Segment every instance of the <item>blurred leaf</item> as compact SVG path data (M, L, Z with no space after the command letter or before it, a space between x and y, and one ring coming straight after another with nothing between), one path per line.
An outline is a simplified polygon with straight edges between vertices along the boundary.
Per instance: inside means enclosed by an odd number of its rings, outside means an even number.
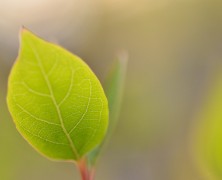
M117 123L121 106L125 78L127 65L128 58L128 54L125 52L121 52L123 53L120 53L117 59L114 63L112 68L110 70L106 79L104 83L105 92L108 99L109 105L109 125L105 140L104 139L103 143L98 146L88 154L89 162L90 166L93 166L96 162L97 158L103 147L105 142L109 139Z
M198 122L197 126L194 130L194 154L200 168L203 174L210 180L215 179L222 179L222 74L220 73L216 78L211 90L210 90L206 100L203 108L197 118Z
M19 56L11 72L9 80L9 86L7 99L9 109L18 130L29 143L41 153L50 158L58 160L78 160L102 141L106 132L108 121L108 106L106 98L101 85L97 78L87 65L79 58L60 47L45 41L37 37L25 29L23 29L21 35L21 47Z

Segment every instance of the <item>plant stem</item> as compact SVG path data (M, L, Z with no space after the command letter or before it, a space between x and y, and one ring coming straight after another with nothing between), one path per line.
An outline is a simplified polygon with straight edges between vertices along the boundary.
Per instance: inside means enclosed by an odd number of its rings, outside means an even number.
M95 171L94 168L89 168L87 162L88 161L84 158L80 160L77 164L78 168L80 172L81 178L83 180L94 180L95 175Z

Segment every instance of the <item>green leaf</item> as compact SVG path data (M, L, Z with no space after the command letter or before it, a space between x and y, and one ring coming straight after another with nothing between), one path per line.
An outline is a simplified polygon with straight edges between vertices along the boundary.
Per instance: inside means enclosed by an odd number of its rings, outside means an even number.
M101 151L104 145L108 140L111 137L112 133L116 126L120 112L122 99L125 79L127 66L128 58L128 54L125 52L121 52L123 53L120 53L117 59L114 63L112 68L111 68L105 81L104 84L105 91L109 102L109 120L110 118L108 131L106 137L103 142L94 149L88 154L89 161L89 165L93 167L96 162L97 158Z
M78 57L58 46L45 41L37 37L24 28L21 33L21 45L18 58L11 71L8 84L8 91L7 100L9 109L18 130L29 143L42 154L52 159L61 160L79 160L102 141L106 133L108 122L108 103L101 85L98 79L88 66Z
M215 79L210 87L210 89L203 104L203 107L197 117L197 123L193 132L192 137L193 144L194 150L194 156L198 165L201 171L206 177L206 179L222 179L222 73L220 73Z
M108 130L107 136L110 136L115 128L119 117L121 106L123 95L123 91L124 89L126 72L127 68L128 56L127 52L121 52L118 56L116 61L114 62L113 66L110 71L105 81L104 86L105 91L109 102L110 118L110 122Z

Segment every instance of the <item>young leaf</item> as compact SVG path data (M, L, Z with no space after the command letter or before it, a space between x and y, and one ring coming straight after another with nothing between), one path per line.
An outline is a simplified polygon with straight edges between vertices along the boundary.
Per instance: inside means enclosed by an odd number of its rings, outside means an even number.
M117 59L113 65L113 66L108 74L108 75L104 83L104 88L109 102L110 116L110 122L108 130L106 137L111 136L112 132L115 128L117 123L121 107L122 100L123 96L123 91L125 83L125 78L127 70L128 57L128 53L124 51L118 55Z
M102 141L106 132L108 121L108 103L101 85L98 79L90 69L81 59L58 46L45 41L37 37L24 28L21 33L21 45L18 58L12 69L9 79L7 100L9 109L18 130L31 145L41 153L50 158L58 160L79 160Z
M221 73L216 77L214 82L204 104L204 106L201 110L200 114L198 116L197 120L199 120L197 126L196 126L192 135L194 151L194 156L202 172L206 177L206 179L222 179L222 73Z
M94 166L96 162L97 158L101 151L103 147L105 142L109 139L112 134L113 130L114 130L118 120L119 114L121 107L122 97L126 72L128 57L128 53L124 52L120 54L110 70L104 84L105 91L109 102L109 120L110 118L108 131L106 137L103 142L103 143L100 144L88 154L88 162L90 166Z

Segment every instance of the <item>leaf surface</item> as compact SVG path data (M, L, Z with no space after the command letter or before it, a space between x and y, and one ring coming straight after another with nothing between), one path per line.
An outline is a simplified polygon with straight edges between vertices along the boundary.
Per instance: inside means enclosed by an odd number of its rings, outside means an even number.
M78 160L102 141L105 135L108 123L108 103L101 85L97 78L91 70L81 59L62 48L49 42L44 41L24 28L21 33L21 45L18 58L11 71L8 84L8 91L7 100L9 109L18 130L27 141L36 149L41 153L49 158L60 160Z

